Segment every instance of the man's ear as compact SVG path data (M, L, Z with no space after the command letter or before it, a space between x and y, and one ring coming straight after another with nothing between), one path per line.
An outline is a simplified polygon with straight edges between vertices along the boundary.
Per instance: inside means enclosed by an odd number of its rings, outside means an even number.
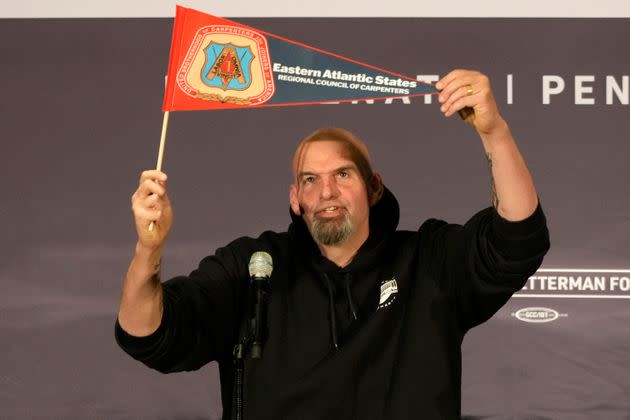
M379 202L382 197L384 191L384 187L380 173L374 173L371 178L369 188L370 194L369 205L372 206Z
M297 196L297 188L295 184L290 185L289 197L289 201L291 208L292 211L297 215L301 215L300 207Z

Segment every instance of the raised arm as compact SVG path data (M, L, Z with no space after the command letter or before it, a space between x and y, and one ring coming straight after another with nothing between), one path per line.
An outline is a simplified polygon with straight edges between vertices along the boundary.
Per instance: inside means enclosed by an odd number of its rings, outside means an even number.
M437 82L436 87L442 91L439 96L442 112L449 117L466 107L472 108L473 113L465 120L474 127L481 138L491 172L492 190L492 202L498 213L505 219L512 221L524 220L533 213L538 204L537 194L530 174L513 138L507 123L500 114L487 76L476 71L464 70L454 70Z
M164 243L172 224L173 217L170 203L166 190L166 184L167 176L163 172L152 170L141 173L139 185L131 199L137 235L137 242L134 255L129 266L123 286L118 317L120 325L128 334L135 336L147 336L156 330L160 324L163 311L162 288L160 280L160 267L161 255ZM149 230L150 222L154 222L153 229Z

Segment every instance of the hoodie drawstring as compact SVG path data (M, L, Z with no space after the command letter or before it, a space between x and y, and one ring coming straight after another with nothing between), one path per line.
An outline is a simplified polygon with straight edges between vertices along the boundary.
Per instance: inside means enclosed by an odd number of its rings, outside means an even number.
M353 299L352 296L350 288L351 278L351 273L347 272L344 277L344 284L349 306L351 310L354 321L358 320L358 317L356 307Z
M338 339L338 335L336 323L336 315L334 297L334 287L329 277L326 273L322 273L325 280L328 291L329 297L329 306L330 326L331 336L335 350L339 349Z
M329 304L330 330L331 337L335 350L339 350L339 340L335 302L335 294L336 288L331 279L327 273L321 273L324 279L328 290ZM348 304L354 321L359 319L357 310L351 291L351 282L352 278L351 273L346 272L343 278L343 284Z

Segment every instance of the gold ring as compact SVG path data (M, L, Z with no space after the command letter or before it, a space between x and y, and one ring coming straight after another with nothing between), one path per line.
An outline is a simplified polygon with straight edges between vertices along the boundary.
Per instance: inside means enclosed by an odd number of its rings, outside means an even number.
M468 84L466 87L466 92L468 96L472 95L474 92L474 90L472 84Z

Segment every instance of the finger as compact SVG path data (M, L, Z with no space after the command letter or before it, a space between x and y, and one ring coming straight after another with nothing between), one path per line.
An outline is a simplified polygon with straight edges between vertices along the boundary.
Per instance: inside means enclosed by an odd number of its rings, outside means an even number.
M155 210L164 210L170 208L170 201L167 195L160 197L155 194L153 194L148 196L140 198L141 197L135 197L132 201L132 209L137 208L143 208Z
M154 222L159 220L162 215L162 210L157 209L153 209L141 207L136 207L138 208L134 208L134 214L137 221L144 225L144 224L148 225L150 222Z
M459 100L466 97L473 97L479 94L479 90L474 83L470 83L459 87L451 93L447 100L443 103L440 109L443 112L445 112L452 107L453 104Z
M146 180L149 179L162 182L166 182L167 178L168 178L166 174L164 172L157 170L146 170L141 173L140 182L141 183Z
M436 83L436 87L441 90L442 90L455 79L465 76L473 72L462 69L456 69L450 72Z
M443 111L446 117L450 117L455 113L466 107L472 108L476 102L474 97L470 96L464 96L455 101L444 111Z
M146 179L139 185L138 192L141 197L146 197L146 196L154 194L161 197L165 195L166 191L165 186L155 181L150 179Z
M143 193L142 191L138 190L132 195L131 200L131 206L135 213L135 208L145 207L150 208L155 206L155 201L159 197L155 194L148 195ZM148 199L151 197L155 197L150 200Z
M142 207L154 209L161 209L163 204L161 199L160 198L157 194L154 194L147 196L139 200L138 201L138 205Z
M138 214L145 210L157 210L161 211L166 207L162 200L158 196L154 194L147 197L141 198L136 197L132 201L132 210L134 214Z
M464 88L464 91L466 91L466 86L471 85L477 85L477 78L470 75L466 75L453 79L447 84L444 87L440 93L438 100L442 103L446 103L452 95Z

